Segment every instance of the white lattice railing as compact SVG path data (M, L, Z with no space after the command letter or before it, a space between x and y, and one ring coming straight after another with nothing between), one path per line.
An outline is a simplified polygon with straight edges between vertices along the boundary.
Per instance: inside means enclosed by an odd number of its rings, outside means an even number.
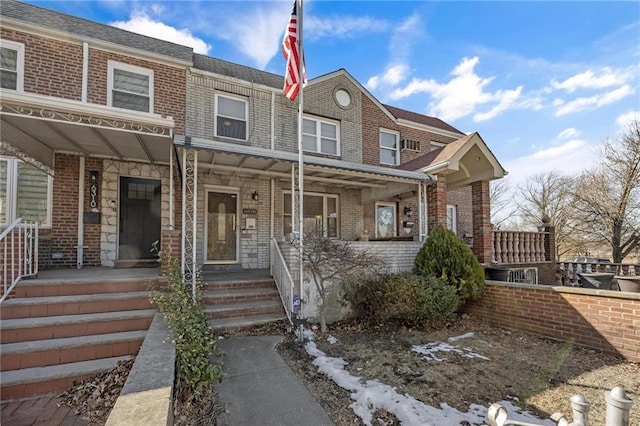
M295 283L289 270L287 263L284 258L276 240L272 238L271 242L270 269L271 275L275 281L287 316L290 322L292 323Z
M38 222L26 222L19 218L0 234L0 276L2 280L2 295L0 298L0 303L5 300L21 279L28 276L35 276L38 272Z

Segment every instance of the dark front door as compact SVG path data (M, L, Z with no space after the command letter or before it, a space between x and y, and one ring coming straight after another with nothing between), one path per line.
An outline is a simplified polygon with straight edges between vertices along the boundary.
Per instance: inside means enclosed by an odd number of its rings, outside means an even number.
M120 177L120 185L119 256L119 260L146 259L152 259L158 257L151 250L154 243L160 240L161 222L161 184L159 180L124 177Z
M238 196L234 193L207 192L207 197L207 261L215 263L236 263L238 260L237 208Z

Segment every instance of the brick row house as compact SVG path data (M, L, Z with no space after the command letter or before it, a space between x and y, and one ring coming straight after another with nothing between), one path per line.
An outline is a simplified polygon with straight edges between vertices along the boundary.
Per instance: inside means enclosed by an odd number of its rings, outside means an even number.
M38 260L40 269L137 266L156 261L152 246L157 240L164 251L181 257L187 271L202 267L213 269L266 269L272 267L275 246L286 247L292 232L296 207L297 139L297 105L282 94L283 76L193 53L193 49L18 2L3 0L0 39L2 54L0 192L0 227L7 228L18 218L39 222ZM392 270L407 269L426 235L435 226L448 226L469 244L482 264L491 262L491 234L488 183L506 173L477 132L467 135L441 120L381 103L343 68L310 80L304 91L303 145L304 149L304 229L383 250Z

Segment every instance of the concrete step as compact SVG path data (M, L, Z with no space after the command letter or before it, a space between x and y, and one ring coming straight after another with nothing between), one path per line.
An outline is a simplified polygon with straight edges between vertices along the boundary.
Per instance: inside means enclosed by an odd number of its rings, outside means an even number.
M0 323L0 344L12 343L90 335L98 335L129 331L148 330L156 310L152 309L137 310L58 316L11 319L3 319Z
M0 372L0 391L3 401L47 394L63 392L71 386L75 380L81 380L92 376L102 371L108 370L117 366L118 361L130 359L130 355L121 357L115 357L43 367L30 368Z
M0 306L0 318L6 319L27 318L107 312L147 309L152 307L149 297L149 292L117 293L61 296L18 298L6 300Z
M216 281L206 281L206 290L222 289L243 288L275 288L275 281L271 278L264 278L260 279L253 280L249 279L230 280Z
M109 293L121 293L140 292L149 290L149 286L157 287L167 280L157 278L151 279L133 279L123 278L121 279L115 279L91 282L76 280L26 280L20 283L14 290L13 298L23 298L96 294Z
M279 321L288 319L283 311L282 313L238 318L217 319L209 320L209 324L215 332L221 333L221 332L250 327Z
M136 355L146 335L147 330L94 335L40 340L6 344L0 345L0 371L5 371L62 364L128 355Z
M235 288L209 289L205 295L205 304L212 305L257 300L279 300L280 297L276 287L261 287L255 288L239 287Z
M280 300L259 300L257 301L219 304L214 306L210 305L205 306L205 312L209 320L215 320L233 318L246 318L274 314L280 314L284 315L284 309Z

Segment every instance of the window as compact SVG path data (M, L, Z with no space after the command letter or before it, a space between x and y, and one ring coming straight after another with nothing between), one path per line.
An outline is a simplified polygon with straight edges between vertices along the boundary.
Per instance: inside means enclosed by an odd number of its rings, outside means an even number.
M0 158L0 224L7 226L18 218L30 221L37 221L42 226L51 226L51 211L52 177L33 166L14 158Z
M396 132L381 129L379 137L380 141L380 163L388 165L395 165L399 164L399 158L398 151L399 143L398 145L399 134Z
M307 234L313 232L322 233L325 237L334 238L339 238L338 228L339 224L338 209L338 196L330 194L313 194L305 193L303 200L304 218L304 233ZM284 195L284 201L283 224L284 234L288 236L292 231L291 204L291 192L285 190ZM299 217L295 217L296 223ZM298 216L298 211L295 215Z
M231 138L245 141L247 138L247 130L248 102L243 99L225 96L217 94L215 97L215 112L216 116L215 125L215 136Z
M447 213L447 228L452 231L457 235L457 209L456 205L454 205L448 204L446 209Z
M109 106L131 110L153 113L153 91L154 83L152 70L112 61L108 61L108 97L107 102Z
M339 128L338 123L314 118L309 118L305 117L303 120L303 147L304 151L339 156Z
M10 89L19 91L23 91L24 63L24 45L20 43L4 40L0 40L0 87L4 89Z
M387 203L379 202L375 204L376 214L376 221L375 238L389 238L397 235L396 205L395 203Z

